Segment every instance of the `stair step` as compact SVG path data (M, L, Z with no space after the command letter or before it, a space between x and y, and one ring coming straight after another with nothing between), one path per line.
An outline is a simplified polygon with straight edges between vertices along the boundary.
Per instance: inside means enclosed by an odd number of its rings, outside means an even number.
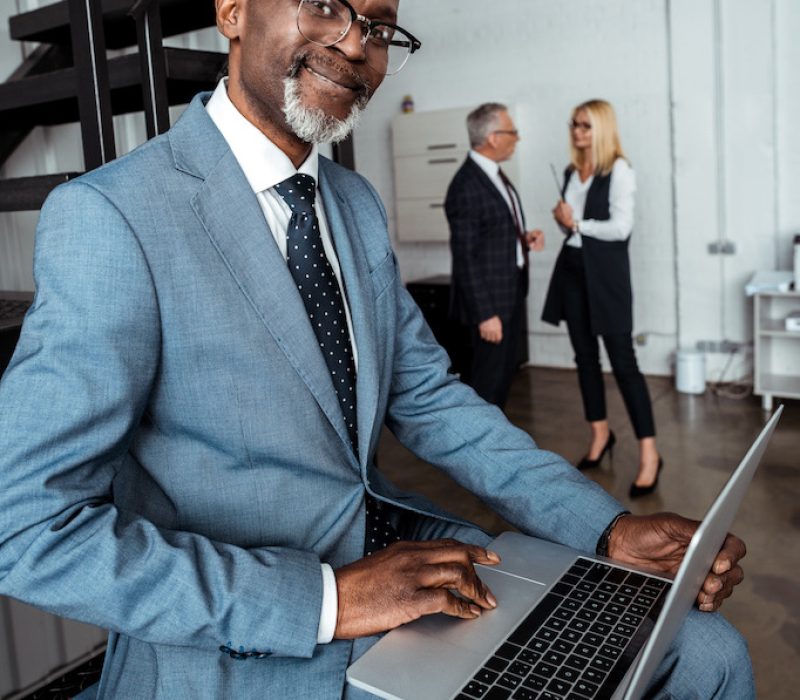
M61 1L10 17L9 22L10 37L15 40L61 44L71 44L68 5L66 0ZM215 8L212 0L160 0L160 11L163 36L171 36L210 27L215 25ZM135 0L102 0L102 10L104 17L105 44L109 50L137 45L136 24L128 14Z
M50 191L60 184L77 177L83 173L77 172L6 179L0 179L0 212L39 210Z
M8 77L9 81L18 80L65 67L71 64L61 47L50 45L40 45L33 50L16 70ZM2 165L14 151L25 139L32 129L33 125L25 125L18 128L0 132L0 165Z
M77 93L77 75L75 67L71 67L0 84L0 131L35 125L48 126L79 121ZM186 104L198 91L214 89L227 58L227 53L173 48L164 48L169 105ZM112 108L114 115L143 111L139 54L129 54L111 59L108 63Z

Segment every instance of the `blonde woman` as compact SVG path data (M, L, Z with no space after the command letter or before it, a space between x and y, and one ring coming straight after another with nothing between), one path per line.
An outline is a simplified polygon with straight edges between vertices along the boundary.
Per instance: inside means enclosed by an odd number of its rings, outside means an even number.
M607 421L604 388L599 352L599 340L601 336L639 444L639 471L628 492L633 499L655 491L663 462L656 447L652 408L645 380L638 367L632 340L632 298L628 244L633 224L636 186L635 174L622 151L613 107L605 100L591 100L575 107L569 122L571 153L571 162L565 173L561 199L553 211L554 218L567 236L556 263L544 307L543 320L556 325L565 319L574 352L586 419L590 424L591 434L587 455L576 465L582 470L596 468L607 453L611 454L616 439Z

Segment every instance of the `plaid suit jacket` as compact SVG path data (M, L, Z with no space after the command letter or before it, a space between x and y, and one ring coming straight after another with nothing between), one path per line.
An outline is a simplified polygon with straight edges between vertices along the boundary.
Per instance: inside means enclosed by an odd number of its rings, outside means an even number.
M510 319L516 299L518 272L516 261L517 236L513 217L506 201L483 170L469 156L450 182L445 201L445 210L450 229L450 244L452 256L452 273L450 307L451 316L464 324L475 325L496 315L506 322ZM522 224L524 229L524 212Z

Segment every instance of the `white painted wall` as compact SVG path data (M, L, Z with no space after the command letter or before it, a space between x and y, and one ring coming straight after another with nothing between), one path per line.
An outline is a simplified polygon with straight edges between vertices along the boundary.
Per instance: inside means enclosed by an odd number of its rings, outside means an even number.
M423 40L423 49L399 75L388 78L369 108L355 137L357 165L383 195L393 225L393 184L389 125L405 94L413 95L417 111L476 105L490 99L513 104L523 139L518 149L519 184L529 224L544 226L549 237L546 251L534 259L529 309L531 356L535 364L571 367L571 353L564 331L538 321L549 275L562 238L549 216L555 197L549 162L561 169L567 161L566 121L573 105L592 96L608 98L617 108L624 146L638 174L637 220L631 246L635 303L635 331L648 337L638 354L645 372L669 374L675 348L706 340L752 341L751 304L742 294L743 284L754 270L789 266L792 233L800 231L800 198L795 194L800 176L800 150L795 143L792 122L800 107L795 75L800 65L800 3L793 0L536 0L401 0L401 23ZM4 176L80 168L75 126L37 131L0 172ZM1 214L0 219L0 288L31 288L30 265L35 214ZM395 244L405 280L449 272L450 262L447 244ZM118 119L118 151L125 152L144 138L140 117ZM20 48L8 40L5 22L0 30L0 74L9 74L20 61ZM174 41L196 47L224 49L211 29L197 36ZM735 242L736 256L709 256L707 244L720 238ZM715 379L727 357L708 356L709 378ZM24 10L47 0L13 0ZM3 4L0 20L16 10Z
M674 349L704 340L752 341L751 305L741 288L754 270L789 265L791 233L800 230L800 199L791 192L800 173L800 150L789 141L788 122L800 105L800 96L792 84L800 59L795 37L800 29L800 4L791 0L617 0L612 2L536 0L498 0L489 7L476 1L402 0L401 23L423 40L423 49L402 73L384 82L356 136L357 167L375 183L393 215L388 125L406 93L413 95L417 110L432 110L498 100L515 104L523 139L519 147L520 187L530 225L543 225L548 235L547 251L535 259L529 308L533 363L571 367L571 353L564 334L538 321L550 271L562 239L548 213L555 199L548 163L563 167L567 158L567 135L564 124L573 105L593 96L609 99L617 109L624 146L638 174L637 220L631 245L635 307L635 332L647 334L647 342L638 352L644 370L653 373L670 373ZM396 244L405 278L417 278L449 271L449 255L446 244ZM706 246L717 239L731 239L738 249L735 256L710 256ZM727 357L708 356L709 379L716 378Z

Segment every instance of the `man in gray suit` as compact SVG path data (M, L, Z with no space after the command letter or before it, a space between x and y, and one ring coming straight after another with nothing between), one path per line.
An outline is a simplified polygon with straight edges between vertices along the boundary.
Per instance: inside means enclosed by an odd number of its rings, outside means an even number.
M674 571L696 524L675 515L618 517L624 508L559 457L542 449L448 372L448 361L400 281L381 203L365 179L320 157L314 143L343 136L385 75L402 63L416 40L397 29L395 0L216 0L218 28L230 41L230 77L211 95L199 95L169 133L52 193L40 216L35 257L36 297L0 392L0 592L57 614L91 622L111 630L98 698L357 698L345 682L345 668L386 630L435 611L472 619L497 603L475 573L473 563L495 563L487 533L390 484L373 465L384 422L407 447L460 481L522 530L592 552L604 540L612 557ZM732 697L752 683L746 648L722 617L693 612L654 682L678 696L687 684ZM715 611L741 579L742 542L730 536L697 601L702 609ZM403 540L382 550L379 534Z

